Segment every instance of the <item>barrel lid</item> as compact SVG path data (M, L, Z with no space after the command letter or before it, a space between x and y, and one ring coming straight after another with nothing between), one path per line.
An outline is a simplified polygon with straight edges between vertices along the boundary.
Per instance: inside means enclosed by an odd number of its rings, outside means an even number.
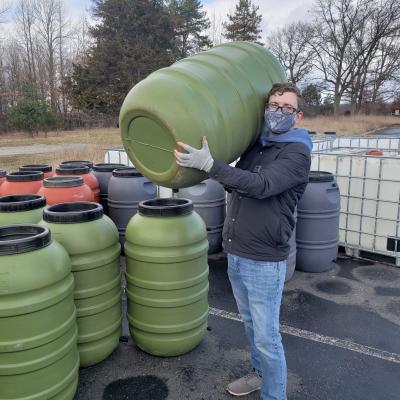
M90 168L88 166L81 164L74 165L66 164L60 164L60 166L56 168L56 172L57 174L66 175L87 174L90 172Z
M46 222L63 224L82 223L91 221L99 219L103 216L103 208L100 204L92 202L69 202L51 206L44 210L43 214L43 218Z
M40 249L45 247L51 243L51 235L49 229L40 225L24 224L22 225L9 225L0 227L0 255L10 255L24 253Z
M121 178L128 177L142 177L143 175L133 167L124 167L126 168L116 169L112 171L112 175L116 177L123 177Z
M84 165L90 168L94 167L93 166L93 162L86 160L70 160L68 161L64 161L59 165L70 165L77 166Z
M1 169L0 170L0 177L5 177L6 175L6 171Z
M124 164L112 163L99 163L93 165L93 170L99 172L111 172L115 169L119 169L128 167Z
M43 196L31 194L17 194L15 195L4 196L0 197L0 212L28 211L37 209L42 208L46 205L46 200Z
M309 181L312 182L330 182L334 181L334 176L333 174L329 172L319 171L310 171L309 176Z
M193 209L193 205L192 201L188 199L174 198L159 198L157 199L146 200L139 203L138 210L141 215L148 216L157 216L161 217L176 216L181 216L186 215L191 213Z
M57 176L55 177L51 177L44 179L43 186L49 188L68 188L73 187L82 186L84 182L83 178L80 176Z
M44 175L43 172L39 171L20 171L16 172L12 172L7 174L6 177L7 181L14 182L23 182L36 181L43 180Z
M52 166L49 164L34 164L32 165L24 165L19 168L20 171L34 171L51 172L52 170Z

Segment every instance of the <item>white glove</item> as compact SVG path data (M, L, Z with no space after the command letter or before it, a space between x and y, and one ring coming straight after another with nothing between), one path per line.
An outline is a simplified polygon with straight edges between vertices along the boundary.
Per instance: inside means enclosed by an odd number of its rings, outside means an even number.
M197 149L190 146L181 142L176 143L188 152L186 153L182 153L175 150L174 151L175 156L177 164L183 167L188 167L197 169L202 170L208 173L211 169L213 165L214 161L211 155L205 135L202 140L202 149Z

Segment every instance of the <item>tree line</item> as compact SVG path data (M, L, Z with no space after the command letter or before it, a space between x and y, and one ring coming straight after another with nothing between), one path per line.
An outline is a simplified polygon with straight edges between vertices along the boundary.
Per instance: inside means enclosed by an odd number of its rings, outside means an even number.
M70 19L65 0L17 0L12 7L5 2L0 3L0 77L0 130L6 124L25 129L37 130L43 126L59 126L72 114L88 114L116 116L125 96L132 86L154 71L196 52L204 50L225 41L246 40L260 43L271 49L288 72L289 79L301 87L306 100L310 105L338 113L342 102L349 102L353 114L362 111L365 104L383 102L396 97L400 80L400 8L395 0L316 0L310 14L310 22L294 22L272 32L263 41L261 28L262 16L258 7L249 0L236 0L235 9L219 19L208 16L199 0L92 0L89 23L85 16L78 22ZM10 22L15 29L10 34Z

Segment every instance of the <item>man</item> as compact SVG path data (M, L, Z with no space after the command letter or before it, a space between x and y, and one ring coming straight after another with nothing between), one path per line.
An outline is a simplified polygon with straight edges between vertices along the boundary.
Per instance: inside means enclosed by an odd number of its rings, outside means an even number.
M210 177L220 182L232 193L223 231L223 246L228 255L228 273L237 305L245 326L245 330L250 346L253 372L229 384L227 388L228 392L236 396L242 396L261 389L262 400L286 400L286 382L287 378L286 363L279 328L279 314L286 269L286 262L290 249L289 242L295 223L293 214L298 201L306 188L310 166L312 143L306 130L293 128L304 116L299 107L301 96L296 86L289 83L279 83L274 85L268 95L265 110L265 128L258 139L241 157L235 168L212 158L205 136L200 151L179 141L178 144L188 153L175 152L176 161L180 166L195 168L206 171Z

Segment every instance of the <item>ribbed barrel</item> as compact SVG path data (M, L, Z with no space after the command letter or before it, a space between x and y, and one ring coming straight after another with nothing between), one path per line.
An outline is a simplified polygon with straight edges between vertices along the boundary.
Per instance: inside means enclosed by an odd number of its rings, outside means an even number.
M94 201L94 194L90 187L86 184L81 176L56 176L44 179L43 186L39 189L38 193L46 198L48 205L51 205L68 202L90 202Z
M146 178L141 175L135 168L129 167L114 170L110 179L108 187L108 208L109 216L116 225L119 232L121 245L123 246L125 242L125 229L130 220L136 213L140 202L149 199L157 197L157 190L156 186Z
M28 165L24 165L19 168L20 171L39 171L43 172L44 176L44 178L48 178L52 176L54 176L53 167L49 164L30 164Z
M286 75L281 66L268 50L261 46L250 42L226 43L182 60L169 67L154 72L132 89L125 99L120 112L120 126L123 144L132 162L141 173L152 181L166 187L177 188L192 186L207 178L205 174L197 170L178 167L175 161L173 150L178 148L176 141L180 140L199 149L202 135L207 136L212 155L217 159L230 163L239 157L258 136L262 127L264 107L267 93L274 83L286 81Z
M91 171L90 167L88 165L84 165L82 160L81 164L62 164L56 169L56 173L58 176L73 175L81 176L83 179L86 185L88 185L93 192L94 197L94 201L98 203L100 202L100 191L99 184L95 175ZM80 163L77 160L76 163ZM73 163L72 162L67 163Z
M340 196L339 189L332 174L328 172L311 171L308 184L306 190L298 204L298 214L296 238L297 246L297 255L296 268L303 271L310 272L321 272L329 270L337 256L339 236Z
M209 245L208 253L211 254L218 252L222 249L222 230L225 218L225 208L226 206L225 191L222 185L216 181L211 179L207 179L197 185L179 190L178 195L181 198L190 199L193 203L194 209L203 219L206 225Z
M119 263L120 247L117 229L110 219L103 215L102 207L95 203L66 203L48 207L44 213L44 219L41 223L49 228L54 236L64 247L70 255L75 283L74 297L77 310L78 338L78 344L81 362L83 367L95 364L105 359L118 346L121 329L122 318L121 303L120 269Z
M61 245L51 239L48 229L37 225L11 225L0 228L0 398L20 400L59 399L72 400L78 383L79 356L76 343L77 337L76 314L73 298L74 283L70 268L70 261L68 255Z
M24 195L18 195L4 196L0 197L0 226L15 224L37 224L42 218L43 210L46 204L46 200L43 196L31 194L26 194Z
M18 172L11 172L6 175L6 180L0 187L0 196L5 196L17 194L36 194L40 188L41 188L44 174L40 171L20 171Z
M93 173L96 177L99 183L100 191L100 202L104 209L104 213L108 215L108 185L111 178L113 170L123 168L128 166L123 164L107 163L101 163L93 165Z
M140 202L139 212L132 218L127 227L125 248L128 307L128 317L131 334L135 342L142 350L157 356L174 356L186 353L199 344L206 333L208 310L208 287L207 240L205 224L197 213L192 212L193 206L191 200L177 199L158 199Z

